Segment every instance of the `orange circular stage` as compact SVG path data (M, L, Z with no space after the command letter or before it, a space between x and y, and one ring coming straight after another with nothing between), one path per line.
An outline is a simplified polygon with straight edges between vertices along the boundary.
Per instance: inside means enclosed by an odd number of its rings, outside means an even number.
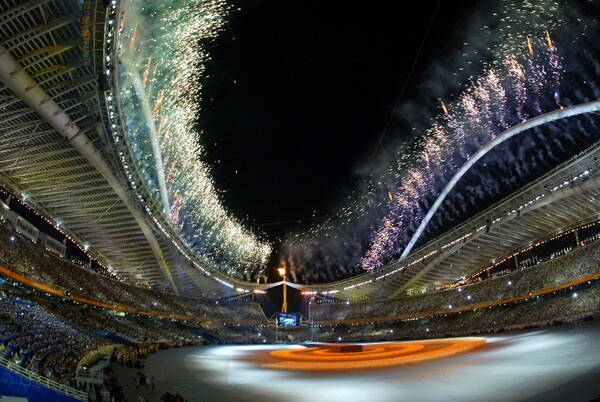
M325 344L299 349L287 349L270 351L270 356L276 360L270 363L262 364L261 367L269 369L305 371L338 371L359 370L390 367L427 361L451 356L469 351L485 344L485 338L477 337L469 337L467 338L457 338L374 344L363 345Z

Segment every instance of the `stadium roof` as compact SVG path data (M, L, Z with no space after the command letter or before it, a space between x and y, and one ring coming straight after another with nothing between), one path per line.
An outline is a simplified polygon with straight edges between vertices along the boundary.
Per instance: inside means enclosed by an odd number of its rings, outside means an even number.
M201 261L193 261L202 268L195 268L182 254L176 239L170 240L171 233L158 221L150 219L137 200L138 196L128 183L127 176L133 173L124 169L107 129L106 106L103 93L99 90L99 75L102 71L104 40L105 9L102 2L84 2L92 7L82 11L80 1L53 2L45 0L26 1L6 0L0 3L0 63L2 111L0 117L0 172L2 184L16 194L21 194L28 204L50 219L81 244L89 245L91 255L114 270L117 274L134 282L161 287L186 295L218 295L244 284L230 278L220 277L219 273Z
M406 259L389 265L373 273L368 273L326 285L315 285L305 289L321 293L333 291L337 299L349 299L366 297L380 299L433 289L476 274L497 262L532 245L588 223L597 221L600 217L600 174L599 167L600 145L595 145L519 191L439 237L412 252Z
M166 288L185 296L224 295L270 286L246 282L227 277L206 263L192 256L158 210L145 210L128 178L136 174L125 167L108 131L107 106L99 84L103 63L105 9L102 2L83 2L94 6L82 13L80 1L16 0L0 0L0 100L0 178L2 185L25 198L27 203L50 219L82 245L90 245L90 254L122 276L134 282ZM493 263L529 245L586 223L598 220L600 203L598 158L600 147L596 145L491 208L409 254L405 260L397 262L375 272L328 284L298 287L319 292L335 292L337 298L385 298L439 286L476 273Z

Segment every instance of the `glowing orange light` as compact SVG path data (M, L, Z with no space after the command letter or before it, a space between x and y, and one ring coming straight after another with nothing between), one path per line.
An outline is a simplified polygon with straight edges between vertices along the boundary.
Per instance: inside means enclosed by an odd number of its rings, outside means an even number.
M552 38L550 38L550 32L546 31L546 38L548 41L548 47L550 47L555 46L552 43Z
M132 51L134 50L136 37L137 35L137 24L136 24L133 31L130 42L129 50Z

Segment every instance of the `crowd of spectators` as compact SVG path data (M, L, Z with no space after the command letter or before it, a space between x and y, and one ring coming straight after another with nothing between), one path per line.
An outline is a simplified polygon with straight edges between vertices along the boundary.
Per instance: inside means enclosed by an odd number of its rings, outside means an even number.
M205 298L190 298L177 296L148 288L131 285L81 266L47 252L40 246L19 235L6 221L0 224L0 264L14 272L37 282L65 291L70 295L89 298L102 303L121 306L141 311L158 313L167 316L186 316L209 321L230 322L249 324L266 324L266 318L258 303L235 301L226 302ZM233 307L237 313L232 314Z
M66 303L50 304L46 308L53 314L77 325L83 328L88 328L98 331L102 330L109 334L113 334L128 341L139 345L150 342L159 344L164 343L172 346L187 345L199 342L198 337L192 332L201 328L201 323L194 321L186 321L166 319L159 317L148 317L135 314L123 314L107 309L82 304Z
M474 335L532 328L552 325L575 324L600 317L600 280L594 280L573 287L514 302L456 313L393 321L371 322L354 324L341 322L337 324L319 325L312 329L308 328L302 333L296 333L304 339L325 342L352 342L402 340Z
M76 368L79 362L86 354L108 341L93 332L82 329L49 313L33 302L16 297L10 297L3 290L0 294L0 353L2 357L34 372L67 385L74 385Z
M78 364L86 355L102 346L117 343L125 345L115 350L114 359L123 365L132 365L160 348L209 343L264 343L278 341L301 341L348 342L411 339L456 335L476 334L579 321L600 315L600 279L590 278L600 273L600 242L594 242L599 236L581 241L582 247L562 250L547 260L533 259L503 275L443 290L402 297L391 300L312 304L311 323L294 328L270 327L258 303L178 297L164 292L127 284L78 265L47 252L40 246L22 237L6 223L0 223L0 265L41 284L65 291L65 298L23 286L13 286L14 282L0 280L0 356L39 374L65 384L75 385ZM73 294L117 307L105 308L78 301ZM104 383L106 389L119 390L113 382ZM588 277L589 281L570 286L564 285ZM138 314L151 311L157 315ZM541 290L551 290L542 294L537 293Z
M105 382L104 386L95 386L80 377L83 362L91 354L106 347L110 347L112 355L111 359L117 364L143 369L142 359L158 350L174 347L205 344L207 340L198 334L202 327L200 323L140 316L133 314L117 314L113 311L91 306L81 305L67 300L39 298L40 294L23 288L15 288L6 282L0 286L0 356L35 373L89 393L92 399L99 400L98 395L112 393L118 395L118 388L114 382Z
M385 300L347 303L317 303L312 305L312 319L317 323L361 322L408 318L435 315L445 312L473 307L486 303L495 303L514 298L522 297L544 289L551 289L600 272L600 243L594 243L533 266L514 270L509 274L454 288Z
M342 303L317 303L312 305L312 317L316 326L295 334L305 339L327 342L379 341L469 335L567 323L576 323L600 316L600 280L597 276L600 272L600 244L586 241L584 247L568 251L536 265L515 270L506 275L493 278L450 289L382 301ZM280 330L280 338L285 339L286 330Z

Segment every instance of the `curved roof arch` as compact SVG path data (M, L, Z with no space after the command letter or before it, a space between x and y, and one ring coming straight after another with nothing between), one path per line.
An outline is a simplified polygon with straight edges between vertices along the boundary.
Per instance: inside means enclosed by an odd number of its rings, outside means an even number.
M525 132L530 129L555 121L581 114L597 112L600 111L600 100L594 101L556 110L527 120L505 131L493 139L475 152L458 170L449 181L436 199L434 203L425 216L402 253L400 260L404 260L419 239L425 228L437 210L462 177L482 158L497 146L516 135Z
M561 232L600 220L600 144L596 143L586 151L577 155L537 180L446 233L414 250L403 261L399 260L372 273L367 273L335 282L305 286L304 289L324 294L333 294L340 299L354 299L365 298L382 299L410 293L431 290L477 273L490 266L495 262L526 248L531 244L550 238Z

